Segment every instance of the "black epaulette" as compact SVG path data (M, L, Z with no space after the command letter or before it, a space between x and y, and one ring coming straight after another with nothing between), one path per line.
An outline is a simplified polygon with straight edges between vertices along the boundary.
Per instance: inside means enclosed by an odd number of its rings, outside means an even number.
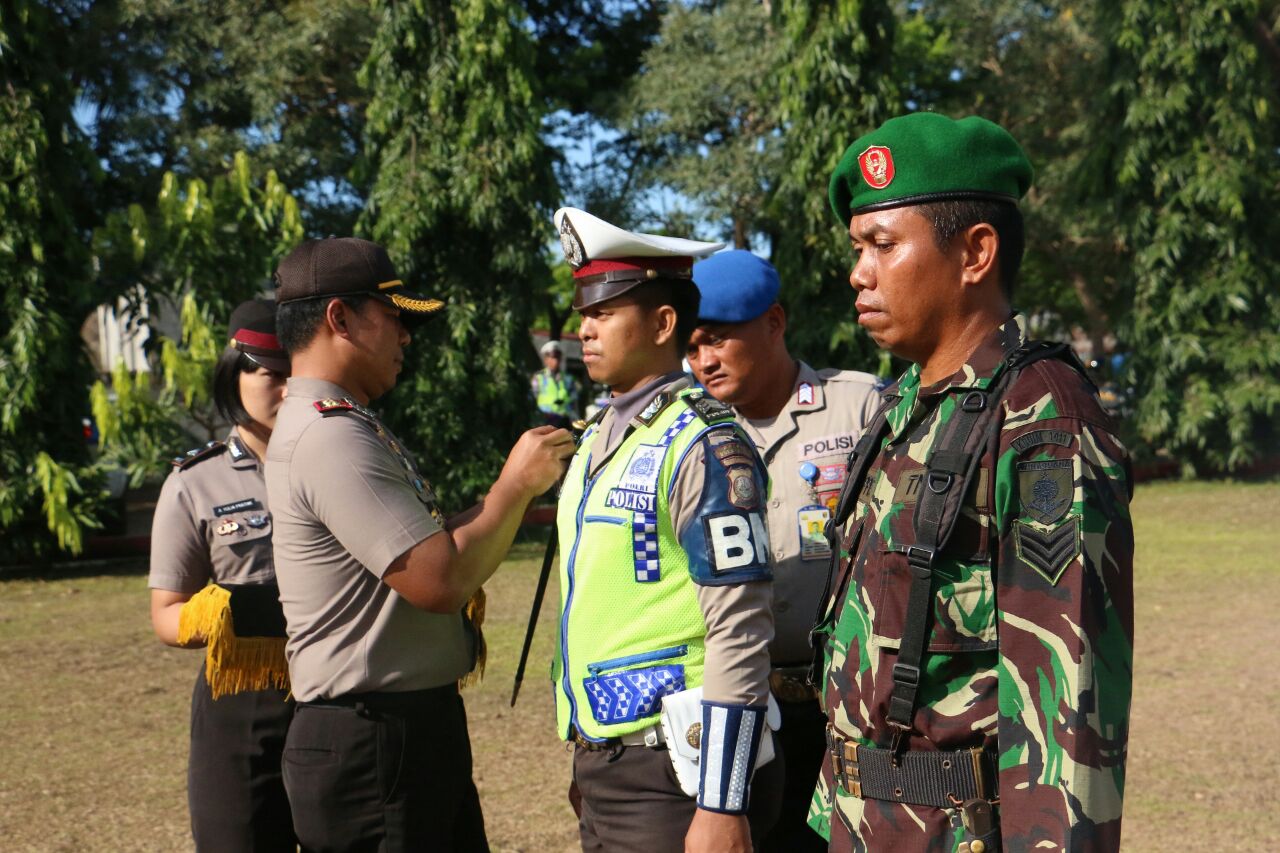
M215 440L209 442L201 447L191 449L184 454L173 458L170 463L178 470L183 470L201 461L214 457L227 449L225 442Z
M735 416L732 409L719 401L698 390L684 394L684 399L697 416L705 423L710 424L733 420Z

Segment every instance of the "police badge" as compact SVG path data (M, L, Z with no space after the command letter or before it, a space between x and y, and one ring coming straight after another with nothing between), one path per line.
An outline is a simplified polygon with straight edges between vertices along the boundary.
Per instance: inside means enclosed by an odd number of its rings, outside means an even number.
M587 258L583 245L568 216L561 218L559 234L562 250L566 260L572 268L578 269L585 265Z
M748 467L734 467L727 469L726 474L729 481L729 500L732 505L741 509L754 509L759 503L759 493L752 470Z

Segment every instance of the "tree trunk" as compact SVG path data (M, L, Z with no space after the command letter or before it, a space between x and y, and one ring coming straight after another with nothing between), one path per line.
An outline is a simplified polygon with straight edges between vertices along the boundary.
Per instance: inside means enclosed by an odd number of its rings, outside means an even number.
M1094 359L1102 366L1105 355L1105 338L1110 329L1109 319L1096 298L1089 289L1085 276L1073 271L1070 276L1072 286L1084 310L1086 319L1085 330L1091 344Z

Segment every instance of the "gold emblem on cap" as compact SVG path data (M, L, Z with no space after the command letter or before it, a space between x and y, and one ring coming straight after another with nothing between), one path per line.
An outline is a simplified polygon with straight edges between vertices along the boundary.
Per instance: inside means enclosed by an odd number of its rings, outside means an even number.
M700 738L702 727L702 722L695 722L687 729L685 737L686 741L691 747L700 748Z
M378 284L378 290L384 290L396 287L403 286L402 280L392 280Z

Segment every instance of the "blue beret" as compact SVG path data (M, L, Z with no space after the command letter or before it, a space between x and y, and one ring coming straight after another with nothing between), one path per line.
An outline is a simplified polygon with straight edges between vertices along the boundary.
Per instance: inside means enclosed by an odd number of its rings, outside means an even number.
M693 279L700 293L699 321L703 323L742 323L757 318L777 301L780 285L778 273L770 263L746 250L733 250L715 254L693 265Z

